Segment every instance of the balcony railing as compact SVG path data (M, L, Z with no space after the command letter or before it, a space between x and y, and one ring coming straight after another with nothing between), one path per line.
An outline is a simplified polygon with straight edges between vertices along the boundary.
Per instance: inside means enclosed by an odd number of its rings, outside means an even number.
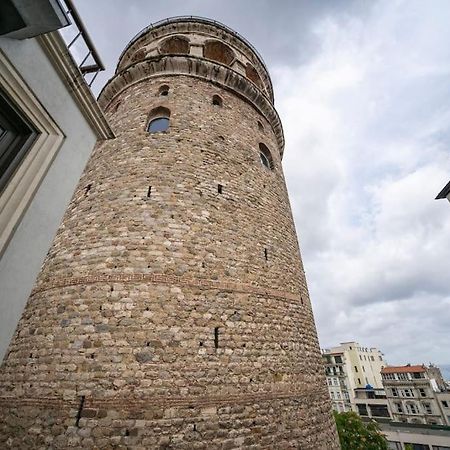
M69 17L72 24L60 30L60 32L72 56L89 87L93 84L99 72L105 70L104 66L77 10L71 0L60 0L61 3L66 13Z

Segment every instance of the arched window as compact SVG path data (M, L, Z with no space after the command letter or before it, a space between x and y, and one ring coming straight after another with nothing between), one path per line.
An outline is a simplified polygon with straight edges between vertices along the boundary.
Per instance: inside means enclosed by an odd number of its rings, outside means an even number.
M259 131L264 131L264 127L262 123L259 121L257 123Z
M166 131L169 127L170 119L170 110L166 108L162 107L157 107L152 110L149 115L148 124L146 129L150 133L154 133Z
M158 91L159 96L167 96L169 92L169 88L170 89L168 85L161 85Z
M235 57L234 53L231 48L219 41L207 41L204 46L204 57L218 62L227 65L231 64Z
M190 48L189 40L186 38L177 36L173 36L163 41L160 47L160 52L164 54L189 54Z
M131 62L135 62L141 60L145 58L146 54L145 50L141 49L140 49L136 52L135 52L131 59Z
M223 103L223 101L221 97L217 95L214 95L212 99L212 103L214 106L218 106L221 107Z
M250 79L253 82L259 87L261 88L263 85L262 81L258 73L254 67L251 64L247 64L245 69L246 75L246 77Z
M263 165L267 168L272 170L274 167L274 165L270 150L263 143L259 143L259 155L262 166Z

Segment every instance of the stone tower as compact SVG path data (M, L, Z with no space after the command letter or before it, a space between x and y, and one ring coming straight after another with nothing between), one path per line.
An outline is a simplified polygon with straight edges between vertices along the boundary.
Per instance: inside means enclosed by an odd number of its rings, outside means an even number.
M166 20L146 28L127 45L119 60L116 73L101 92L99 101L118 137L99 144L93 152L43 266L1 368L0 447L25 448L103 448L226 449L338 449L309 297L281 165L284 143L281 123L273 104L273 91L268 71L257 51L242 37L224 25L206 19L187 17Z

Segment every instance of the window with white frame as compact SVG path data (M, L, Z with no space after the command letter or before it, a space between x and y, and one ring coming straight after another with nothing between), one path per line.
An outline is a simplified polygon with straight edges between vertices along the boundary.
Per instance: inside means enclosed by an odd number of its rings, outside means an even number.
M432 409L431 404L427 402L423 402L422 405L426 414L432 414Z
M1 94L0 119L0 168L0 255L5 248L56 155L64 138L64 134L53 119L25 83L21 76L11 64L7 57L0 50L0 90Z

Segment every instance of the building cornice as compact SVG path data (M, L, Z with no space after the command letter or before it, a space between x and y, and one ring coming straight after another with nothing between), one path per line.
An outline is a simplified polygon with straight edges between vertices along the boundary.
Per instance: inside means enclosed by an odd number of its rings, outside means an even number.
M223 88L231 91L248 102L264 116L271 125L277 140L280 155L283 156L284 144L284 137L282 125L279 116L270 100L251 82L247 78L225 65L196 56L186 55L159 55L141 60L127 67L109 80L102 90L99 96L99 104L105 111L119 93L125 90L131 85L149 78L162 75L166 76L183 75L195 77L218 85Z
M67 87L71 95L79 107L83 115L91 126L98 139L102 140L114 138L114 134L107 121L100 107L92 93L60 34L57 32L52 32L38 37L37 40L45 52Z

